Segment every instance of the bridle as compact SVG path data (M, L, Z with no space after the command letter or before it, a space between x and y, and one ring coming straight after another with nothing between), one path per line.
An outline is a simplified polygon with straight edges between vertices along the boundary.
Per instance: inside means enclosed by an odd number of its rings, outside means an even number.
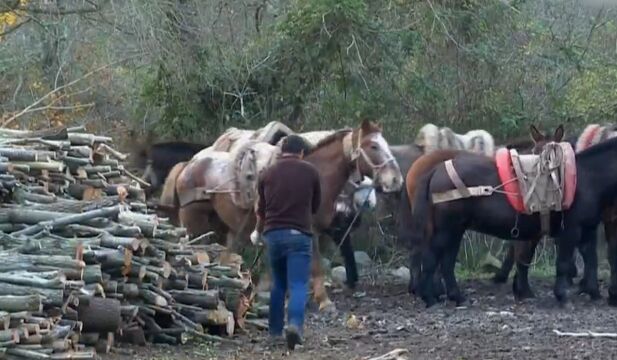
M351 163L356 164L350 178L351 183L359 183L363 177L360 168L360 164L358 160L362 158L371 169L372 175L372 179L378 179L380 174L388 164L395 161L394 156L388 152L385 160L376 164L368 155L365 150L361 147L362 133L362 129L360 129L354 145L353 131L346 135L343 142L344 151ZM368 134L369 138L378 136L378 133Z

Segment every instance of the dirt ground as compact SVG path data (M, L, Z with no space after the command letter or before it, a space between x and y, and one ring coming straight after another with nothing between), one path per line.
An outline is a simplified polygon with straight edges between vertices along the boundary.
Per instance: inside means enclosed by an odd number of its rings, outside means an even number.
M237 336L244 344L239 347L201 343L192 343L179 347L153 345L146 348L130 348L131 355L112 355L105 358L112 360L135 359L295 359L302 360L333 359L369 359L402 347L408 350L407 359L609 359L617 357L617 339L561 337L555 334L553 330L568 332L592 331L597 332L617 332L617 309L609 308L605 299L594 303L584 296L577 296L571 288L571 303L563 309L558 307L552 294L551 279L532 279L537 298L521 303L515 303L510 293L510 285L496 285L488 280L461 281L462 286L469 298L467 305L457 308L451 303L444 303L427 310L421 301L408 295L404 284L391 284L379 286L364 286L359 293L351 294L334 290L332 295L338 310L330 315L311 310L308 316L305 345L289 355L282 346L272 347L265 342L267 333L251 328L246 335ZM361 325L348 320L353 314ZM602 292L606 296L605 283Z

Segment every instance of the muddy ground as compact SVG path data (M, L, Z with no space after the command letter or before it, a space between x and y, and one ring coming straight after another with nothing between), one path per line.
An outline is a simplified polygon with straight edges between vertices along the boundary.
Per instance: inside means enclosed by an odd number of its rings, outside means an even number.
M510 285L495 285L489 280L461 281L469 300L465 307L456 308L452 303L438 305L428 310L421 301L408 295L404 284L390 284L379 286L364 285L361 293L350 294L334 290L332 295L338 310L330 315L309 311L305 345L289 355L282 346L274 347L265 344L266 333L252 328L249 333L237 337L244 342L240 347L202 343L193 343L178 347L156 346L130 348L131 355L114 355L105 357L110 360L131 359L297 359L301 360L334 359L369 359L402 347L408 350L407 359L617 359L617 339L559 337L552 330L575 332L590 330L596 332L617 332L617 309L609 308L605 299L592 303L587 297L574 295L571 288L571 304L565 308L558 307L552 294L551 279L534 279L532 284L537 298L521 303L515 303L510 293ZM352 314L361 322L349 321ZM602 291L606 297L606 286L602 283Z

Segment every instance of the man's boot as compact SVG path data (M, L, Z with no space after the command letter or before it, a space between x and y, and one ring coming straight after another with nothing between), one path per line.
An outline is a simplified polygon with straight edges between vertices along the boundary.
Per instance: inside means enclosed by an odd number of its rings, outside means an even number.
M286 330L286 337L287 345L289 350L294 350L296 345L302 345L302 339L299 331L297 327L293 325L289 325L287 329Z

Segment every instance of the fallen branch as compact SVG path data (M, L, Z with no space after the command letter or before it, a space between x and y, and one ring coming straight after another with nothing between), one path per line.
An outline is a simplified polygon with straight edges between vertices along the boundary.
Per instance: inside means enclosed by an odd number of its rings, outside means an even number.
M571 332L562 332L558 330L554 329L553 331L557 336L568 337L580 337L603 338L617 338L617 333L601 333L589 331L581 332L577 333Z
M409 354L409 350L400 348L380 356L368 359L369 360L407 360L407 357L402 356Z

